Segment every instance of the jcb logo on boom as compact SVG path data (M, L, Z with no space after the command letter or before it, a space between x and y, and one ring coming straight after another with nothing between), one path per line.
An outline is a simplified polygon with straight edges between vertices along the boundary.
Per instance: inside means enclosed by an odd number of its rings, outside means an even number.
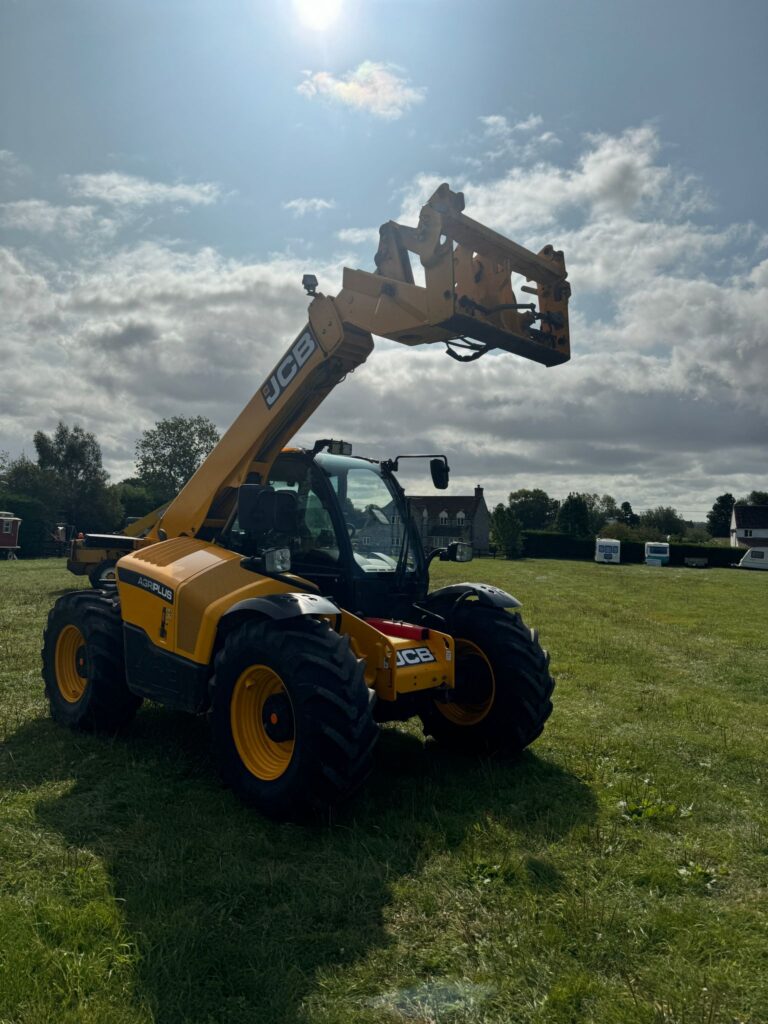
M396 656L396 665L399 667L411 666L434 662L436 658L428 647L398 649Z
M317 344L311 332L307 330L299 337L271 375L268 383L262 389L262 393L268 408L271 408L317 348Z

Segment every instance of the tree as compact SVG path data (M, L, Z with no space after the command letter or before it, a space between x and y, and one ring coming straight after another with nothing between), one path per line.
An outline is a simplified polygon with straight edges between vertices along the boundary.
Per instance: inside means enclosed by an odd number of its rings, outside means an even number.
M154 429L145 430L136 445L136 456L139 482L151 491L154 506L170 500L181 490L219 440L219 434L215 424L204 416L187 417L177 416L155 422Z
M659 506L643 513L641 517L641 525L649 530L655 531L664 537L673 535L682 536L685 532L686 527L685 522L675 508L668 506Z
M28 467L19 467L28 473L30 488L26 493L42 492L45 502L55 518L61 518L82 531L109 530L118 527L121 516L121 509L117 498L107 487L108 475L103 468L101 449L95 435L76 425L72 429L60 421L51 437L40 430L34 434L33 442L37 453L37 473L30 472Z
M633 512L630 502L626 501L621 503L618 516L619 521L630 527L638 526L641 518Z
M557 500L549 497L546 492L540 489L520 489L509 494L509 506L515 514L524 530L543 530L552 526L555 521L559 504Z
M746 497L746 504L753 505L768 506L768 492L762 491L754 490Z
M490 529L491 539L494 545L504 552L506 558L512 558L519 557L522 552L522 527L519 519L513 509L500 503L493 510L490 514Z
M618 519L619 511L615 498L607 494L600 496L595 493L584 493L580 495L587 505L589 520L589 534L598 535L608 519Z
M573 492L561 503L557 517L557 527L562 532L582 537L588 536L590 532L590 518L588 505L583 495Z
M712 537L729 537L732 512L735 501L734 497L731 493L727 492L716 498L712 508L707 514L707 529Z
M153 499L153 495L147 487L135 478L129 478L116 484L111 488L115 493L121 505L124 518L141 518L156 507Z

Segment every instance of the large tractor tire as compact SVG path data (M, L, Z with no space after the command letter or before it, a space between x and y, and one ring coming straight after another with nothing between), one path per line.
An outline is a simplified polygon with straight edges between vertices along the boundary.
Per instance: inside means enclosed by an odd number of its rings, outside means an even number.
M378 729L372 717L368 689L363 676L364 665L350 650L348 639L337 634L324 620L298 618L280 622L253 620L239 625L228 637L216 658L211 721L214 753L223 779L244 802L277 819L300 820L324 811L355 792L369 775Z
M118 597L115 593L81 591L62 595L49 614L43 638L42 659L42 674L52 716L57 722L85 731L116 732L130 722L142 701L128 690L125 677L122 624Z
M476 752L487 752L502 749L512 752L521 751L538 737L551 713L554 681L548 671L549 655L539 644L536 631L529 629L518 614L474 604L461 607L450 620L449 626L456 643L456 688L451 703L430 701L421 712L425 734L453 748Z

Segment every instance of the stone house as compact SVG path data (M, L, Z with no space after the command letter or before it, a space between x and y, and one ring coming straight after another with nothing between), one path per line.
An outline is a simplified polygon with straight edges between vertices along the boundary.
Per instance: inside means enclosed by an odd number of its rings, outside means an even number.
M473 495L449 495L413 496L409 498L412 518L420 532L422 543L426 552L459 541L471 544L475 554L486 554L489 548L490 516L485 500L482 487L478 484ZM363 548L390 550L398 548L401 535L401 524L392 504L381 510L390 521L385 525L371 516L359 530L359 542Z

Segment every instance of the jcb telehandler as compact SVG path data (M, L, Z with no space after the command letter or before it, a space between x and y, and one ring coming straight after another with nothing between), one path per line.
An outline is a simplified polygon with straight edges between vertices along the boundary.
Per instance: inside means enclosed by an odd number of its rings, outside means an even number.
M177 709L210 715L215 756L223 777L245 801L278 818L300 818L347 797L369 773L379 722L420 717L426 733L445 743L472 749L523 749L539 735L551 711L552 678L536 633L523 624L515 597L484 583L458 583L429 592L430 560L468 560L472 552L459 542L426 555L397 477L398 459L380 462L352 457L347 444L323 439L310 450L283 447L335 386L369 356L373 333L409 345L444 342L451 356L465 362L497 348L551 366L569 359L568 290L563 254L547 246L537 256L463 215L463 196L442 185L422 209L417 229L389 222L381 228L375 273L345 269L342 290L334 299L316 293L317 281L308 274L309 322L190 481L141 537L118 535L84 538L73 552L93 561L107 551L118 553L116 585L61 596L48 616L42 653L45 687L54 719L75 728L114 731L128 723L145 697ZM536 284L523 287L537 302L518 303L510 285L513 271ZM433 483L446 488L449 469L444 455L430 458ZM421 257L426 285L414 284L409 251Z

